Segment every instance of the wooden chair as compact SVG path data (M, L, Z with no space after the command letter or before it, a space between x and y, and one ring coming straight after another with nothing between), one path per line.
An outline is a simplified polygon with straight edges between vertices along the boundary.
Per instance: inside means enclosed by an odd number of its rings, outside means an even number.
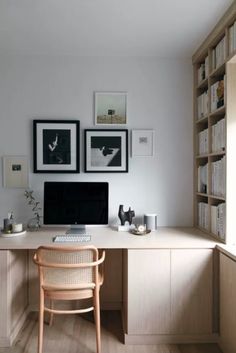
M99 259L99 253L97 248L93 246L68 247L42 246L37 249L33 259L38 266L39 278L40 299L39 308L39 323L38 346L38 353L42 353L43 341L43 334L44 312L50 312L50 325L52 324L53 314L75 314L88 312L94 310L94 317L96 328L96 339L97 353L101 353L101 340L100 317L100 308L99 291L103 281L103 264L105 257L104 251ZM54 309L53 300L79 300L88 298L93 298L93 305L84 309L68 310L64 310ZM45 298L50 299L50 308L45 305Z

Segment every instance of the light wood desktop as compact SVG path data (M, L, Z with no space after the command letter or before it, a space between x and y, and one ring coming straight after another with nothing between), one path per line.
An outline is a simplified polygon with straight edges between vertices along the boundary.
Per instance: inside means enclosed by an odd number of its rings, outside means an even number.
M209 238L199 230L192 228L161 228L145 236L137 236L127 232L120 232L109 227L102 227L96 228L90 227L86 232L91 235L91 242L85 244L93 244L100 249L106 249L105 283L101 296L102 307L106 309L122 309L123 319L124 343L137 343L212 342L216 341L218 328L218 312L214 309L217 298L217 290L213 290L216 284L215 265L216 252L215 247L217 242ZM1 286L0 309L1 313L0 324L0 346L10 346L19 331L29 312L37 307L37 276L36 269L32 261L33 251L41 245L53 245L52 239L56 235L65 233L65 228L45 228L37 232L28 232L24 235L12 238L0 238L0 276Z

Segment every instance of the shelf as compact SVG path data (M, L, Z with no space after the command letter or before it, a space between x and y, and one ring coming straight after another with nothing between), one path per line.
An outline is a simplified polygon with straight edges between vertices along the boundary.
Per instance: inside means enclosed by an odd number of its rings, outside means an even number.
M201 118L197 120L196 119L196 124L199 124L208 122L208 115L206 116Z
M208 198L209 195L205 193L196 192L196 195L199 196Z
M223 106L214 111L209 114L209 116L210 118L215 116L224 115L226 110L225 107L226 106Z
M211 77L209 78L214 78L225 74L226 65L225 62L211 72L209 76Z
M205 233L209 234L209 233L208 229L202 227L198 225L197 224L196 228Z
M212 152L207 156L212 157L223 156L227 153L224 151L218 151L216 152Z
M218 157L223 156L227 153L224 151L220 151L216 152L213 152L204 154L198 155L195 156L196 159L205 159L209 157Z
M201 155L196 155L196 157L194 158L199 159L208 159L208 154L203 154Z
M225 202L226 201L225 197L214 195L209 195L207 196L211 199L223 201Z
M223 201L225 202L226 201L225 197L218 196L204 193L196 192L196 195L202 197L208 198L216 200Z
M206 78L199 83L198 84L196 88L197 89L204 89L208 87L208 77Z

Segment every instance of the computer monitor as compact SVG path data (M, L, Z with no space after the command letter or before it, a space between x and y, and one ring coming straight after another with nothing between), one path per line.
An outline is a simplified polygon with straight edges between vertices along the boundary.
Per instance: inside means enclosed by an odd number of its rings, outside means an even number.
M44 182L44 224L49 225L70 225L69 233L84 233L86 225L104 225L108 224L108 210L109 186L107 182Z

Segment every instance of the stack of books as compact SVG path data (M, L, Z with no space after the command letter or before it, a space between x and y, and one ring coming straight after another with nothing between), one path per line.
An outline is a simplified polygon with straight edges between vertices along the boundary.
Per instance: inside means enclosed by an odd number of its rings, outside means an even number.
M225 156L221 158L221 159L211 163L212 173L212 180L211 191L212 195L223 197L225 197L225 193L226 189L225 187L226 181L226 172L225 174L226 166L226 160Z
M225 238L225 224L226 208L225 203L221 203L217 205L211 205L211 232L219 236L223 241Z
M207 195L208 189L208 163L205 163L207 164L198 167L198 192L201 193L206 193Z
M200 119L204 117L208 114L208 90L207 90L197 98L198 110L198 119Z
M205 129L198 134L199 144L199 155L208 153L208 129L209 128Z
M199 202L198 205L198 225L203 228L206 229L208 229L208 204L204 202Z
M225 126L225 118L224 118L220 120L216 123L216 124L212 126L212 152L216 152L223 151L225 150L226 140L225 135L226 137Z
M198 77L198 84L199 84L208 77L209 71L209 58L208 56L206 57L204 62L200 64L200 66L197 71Z
M219 67L219 66L225 62L226 58L226 40L225 35L222 39L216 46L212 51L212 68L215 69Z
M236 49L236 20L229 28L229 54L232 54Z

